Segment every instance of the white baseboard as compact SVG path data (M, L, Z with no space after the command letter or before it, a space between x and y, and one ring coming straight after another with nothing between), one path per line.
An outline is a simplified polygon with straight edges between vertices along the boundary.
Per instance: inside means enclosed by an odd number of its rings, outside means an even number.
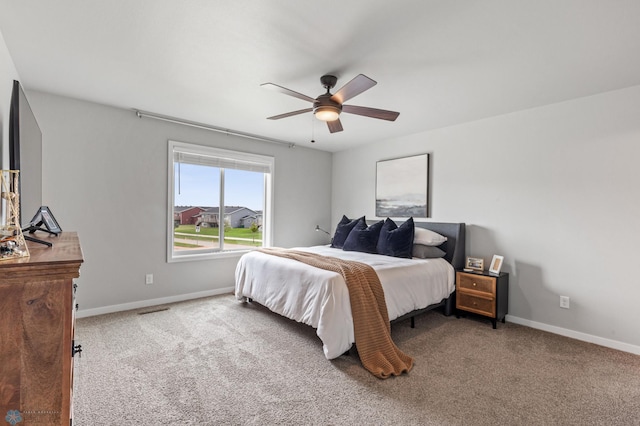
M162 298L152 299L133 302L90 309L78 310L75 317L82 318L105 314L118 312L141 308L171 303L200 298L213 296L228 293L233 293L234 287L225 288L212 290L166 297Z
M640 346L630 344L596 336L572 330L554 326L509 315L507 315L506 320L513 323L526 326L537 329L560 335L582 341L638 355L640 355Z

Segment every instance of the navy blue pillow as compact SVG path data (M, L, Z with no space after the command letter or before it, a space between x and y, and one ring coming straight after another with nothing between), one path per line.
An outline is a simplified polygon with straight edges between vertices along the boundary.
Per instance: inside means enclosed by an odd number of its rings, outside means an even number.
M414 234L415 231L413 218L411 217L398 227L393 220L387 218L384 223L381 230L377 245L377 253L395 257L407 258L411 258L412 254Z
M355 251L369 253L378 253L376 248L380 233L384 222L382 221L375 223L367 227L366 223L364 219L360 219L354 228L352 229L344 243L343 250L348 251Z
M343 248L344 243L352 229L355 227L359 220L365 220L364 216L360 218L351 220L344 215L342 219L338 224L335 231L332 241L331 247L336 248Z

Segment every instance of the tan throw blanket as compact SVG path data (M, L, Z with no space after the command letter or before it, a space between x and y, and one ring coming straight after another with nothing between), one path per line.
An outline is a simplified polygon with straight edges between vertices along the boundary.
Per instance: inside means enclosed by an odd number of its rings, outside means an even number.
M413 365L413 358L403 353L391 339L389 319L383 290L377 274L373 268L361 262L351 261L301 251L275 248L257 249L264 253L300 261L311 266L331 271L341 274L348 287L354 327L355 343L363 366L375 376L383 379L410 371Z

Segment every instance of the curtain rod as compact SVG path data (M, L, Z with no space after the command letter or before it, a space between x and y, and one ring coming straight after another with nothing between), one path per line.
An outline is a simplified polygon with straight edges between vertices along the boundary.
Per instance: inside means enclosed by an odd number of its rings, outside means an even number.
M173 123L180 124L230 135L242 137L276 144L285 145L291 148L297 146L293 143L281 140L269 138L253 134L222 128L215 126L196 122L177 118L145 111L134 109L134 111L139 119L145 117Z

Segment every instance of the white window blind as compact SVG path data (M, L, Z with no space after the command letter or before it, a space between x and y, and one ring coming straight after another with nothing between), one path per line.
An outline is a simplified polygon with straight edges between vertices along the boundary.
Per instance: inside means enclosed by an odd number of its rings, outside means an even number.
M213 155L190 151L184 148L174 146L173 158L175 163L185 164L189 164L206 166L229 169L233 169L257 172L266 173L271 173L273 158L265 156L259 156L254 154L238 153L232 153L222 150L218 150L220 155Z

